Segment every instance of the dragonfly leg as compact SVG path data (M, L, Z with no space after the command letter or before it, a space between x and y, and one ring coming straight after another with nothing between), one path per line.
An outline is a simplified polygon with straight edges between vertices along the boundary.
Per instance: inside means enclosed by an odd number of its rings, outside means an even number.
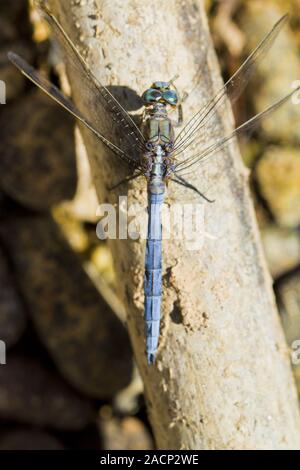
M172 121L173 126L176 127L181 127L183 123L183 113L182 104L188 95L186 92L184 92L181 99L180 98L180 102L177 107L177 121ZM179 75L177 74L168 82L170 86L171 84L177 92L178 94L178 91L176 86L173 82L179 78Z
M185 91L184 91L181 97L180 102L177 107L177 121L173 122L172 122L174 127L181 127L183 123L183 110L182 103L186 100L189 95L190 94Z
M214 200L210 200L193 185L177 174L170 180L176 183L194 191L204 199L208 202L211 203L215 202Z
M142 175L144 173L140 172L139 173L131 175L129 175L125 178L120 181L116 184L107 188L109 191L112 190L113 190L125 183L134 179Z
M174 122L174 120L172 123L174 127L181 127L183 123L183 113L182 104L180 103L177 107L177 121Z

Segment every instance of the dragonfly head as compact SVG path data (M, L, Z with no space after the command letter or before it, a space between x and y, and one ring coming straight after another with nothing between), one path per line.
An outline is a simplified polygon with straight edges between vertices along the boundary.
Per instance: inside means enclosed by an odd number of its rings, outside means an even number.
M169 82L158 81L153 83L152 86L145 91L142 96L142 99L145 106L152 106L159 103L165 106L169 105L173 107L176 107L179 101L178 93L176 89L173 84L174 79Z

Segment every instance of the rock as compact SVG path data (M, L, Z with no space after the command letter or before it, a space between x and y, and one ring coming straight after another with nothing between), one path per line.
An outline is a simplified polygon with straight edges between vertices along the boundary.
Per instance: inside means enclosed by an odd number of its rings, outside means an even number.
M73 132L74 124L73 119L61 108L38 90L34 90L30 95L5 108L0 117L0 133L2 145L2 152L0 162L0 184L3 190L12 198L28 208L36 210L45 210L60 201L72 198L76 188L76 170Z
M264 110L277 100L292 91L291 85L299 81L300 73L300 66L298 54L297 35L292 33L290 25L286 24L277 37L275 41L257 66L257 71L250 83L251 91L251 98L256 113ZM246 2L238 19L241 29L246 35L247 53L251 52L279 19L283 15L287 12L286 7L278 2L262 2L258 0L254 0ZM264 135L270 140L276 141L295 142L299 143L300 139L298 130L300 125L300 109L291 100L273 113L272 117L264 119L261 124L264 131Z
M283 277L275 284L275 292L276 290L284 330L289 348L290 348L291 360L293 367L299 395L300 398L300 269L296 269Z
M2 44L7 41L11 41L15 39L17 35L17 33L16 29L11 22L7 21L7 19L0 16L0 38L1 44Z
M96 421L92 423L87 427L82 430L75 433L74 432L64 433L63 438L63 442L66 448L74 450L82 450L86 449L91 450L101 450L101 444L98 426Z
M24 309L19 297L15 284L10 271L6 257L1 247L0 248L0 340L4 341L7 348L15 344L20 338L25 330L26 322L26 317Z
M50 216L17 215L6 218L0 229L0 234L11 256L21 290L33 322L40 339L47 348L60 371L71 384L84 393L97 398L111 397L130 382L132 367L132 354L127 333L121 322L98 292L82 268L76 255L67 244L53 220Z
M5 204L6 200L6 195L2 192L0 190L0 218L2 215Z
M74 216L72 217L79 221L86 222L97 223L99 219L97 215L98 202L95 187L92 179L90 167L86 150L78 127L76 125L75 132L76 162L78 178L77 181L77 185L75 197L70 201L65 201L59 205L64 207L61 208Z
M95 411L90 401L76 393L72 388L65 384L63 380L55 373L45 368L37 360L23 354L8 354L6 365L1 366L0 383L0 415L2 419L10 419L39 426L45 426L60 430L78 430L83 428L93 420Z
M111 409L105 405L100 411L100 417L99 426L104 450L153 450L153 441L149 432L143 423L138 418L132 417L119 418L112 415Z
M281 226L286 227L294 228L298 226L300 222L300 151L293 148L285 148L269 147L263 157L258 163L256 169L256 175L261 194L267 203L276 220Z
M264 249L271 274L274 279L278 278L279 276L296 267L300 261L300 238L298 233L292 230L279 228L273 225L270 225L262 229L261 233Z
M6 99L6 103L10 103L10 102L18 97L28 84L28 79L9 61L7 57L7 53L12 50L21 56L26 60L32 62L33 54L29 44L23 41L22 42L18 42L12 42L5 45L1 47L0 52L0 79L5 83ZM3 108L2 106L1 114L5 114L7 107ZM2 132L1 137L2 139Z
M19 428L19 429L7 432L3 435L0 435L0 451L5 450L12 450L10 451L19 450L63 450L64 446L52 435L42 431L29 428Z
M11 2L0 2L0 43L8 42L21 36L24 38L29 38L31 33L31 28L28 16L28 7L27 2L21 1L15 1Z
M118 393L114 398L113 403L113 407L116 413L120 415L131 415L135 414L139 411L141 402L141 397L143 394L144 388L142 380L136 367L132 375L132 379L129 385Z

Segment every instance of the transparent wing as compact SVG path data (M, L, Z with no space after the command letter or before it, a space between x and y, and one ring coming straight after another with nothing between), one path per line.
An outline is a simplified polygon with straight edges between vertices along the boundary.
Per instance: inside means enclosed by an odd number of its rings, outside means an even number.
M145 150L145 140L140 130L133 120L126 111L106 87L102 85L94 75L77 49L54 15L48 9L46 5L42 2L37 2L43 15L49 23L60 46L67 66L67 70L70 76L76 77L78 81L72 85L79 87L80 94L80 103L83 109L88 109L91 123L93 127L108 140L121 149L136 163L140 160L140 152Z
M57 87L47 80L24 60L16 54L9 51L8 56L9 60L26 76L34 83L64 108L85 125L89 129L111 150L124 161L133 167L138 168L137 164L124 153L123 150L118 147L108 140L96 129L93 126L80 112L75 106L72 101L63 94Z
M173 156L176 157L183 152L192 144L196 144L201 138L201 134L200 130L205 128L205 132L209 132L207 125L209 121L226 102L229 97L232 103L237 100L245 88L250 79L255 72L258 65L265 56L280 31L288 19L288 15L284 15L274 26L236 72L207 104L196 113L181 131L175 140Z
M222 138L217 139L213 144L209 145L200 152L197 153L182 162L179 162L174 168L174 172L179 174L183 176L195 170L195 167L209 158L217 152L232 139L240 134L247 132L254 129L258 126L262 119L266 118L270 114L277 109L291 98L295 93L299 92L300 86L276 102L271 106L265 110L250 119L238 127L232 132L226 136Z

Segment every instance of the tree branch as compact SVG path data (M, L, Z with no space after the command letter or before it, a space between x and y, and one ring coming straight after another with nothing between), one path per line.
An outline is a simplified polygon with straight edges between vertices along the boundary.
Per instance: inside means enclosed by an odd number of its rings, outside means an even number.
M275 305L271 282L262 253L254 212L248 189L247 174L241 163L237 146L234 142L193 176L192 183L216 202L204 205L206 237L200 250L188 250L184 241L171 239L164 242L164 288L162 328L159 352L156 365L152 367L147 366L144 350L143 292L144 241L139 242L120 240L111 243L119 278L120 291L127 309L129 330L139 368L144 381L149 413L158 447L168 449L292 449L300 446L300 423L296 392L289 363L289 357ZM180 78L176 84L180 90L190 89L192 79L201 63L201 83L185 104L185 118L190 117L221 85L220 73L209 34L202 1L182 0L141 2L137 0L116 0L112 2L93 0L82 2L50 0L50 6L81 51L95 74L107 85L126 86L140 94L155 80L167 80L180 72ZM87 131L83 131L99 199L116 203L121 187L109 194L105 189L126 174ZM198 201L187 189L174 185L169 188L168 202L184 204ZM129 202L146 202L146 181L140 178L129 184ZM221 135L232 126L232 115L229 108L209 123ZM80 103L80 77L70 76L75 102Z

